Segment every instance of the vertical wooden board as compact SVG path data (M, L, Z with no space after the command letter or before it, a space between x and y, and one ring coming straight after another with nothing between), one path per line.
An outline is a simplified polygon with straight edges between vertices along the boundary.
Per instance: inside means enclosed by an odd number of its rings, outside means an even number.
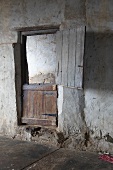
M56 34L56 84L61 84L62 74L62 37L63 39L62 31L58 31Z
M34 96L33 101L34 99L33 106L33 115L34 119L35 117L39 118L40 108L39 110L39 105L40 99L39 101L40 96L38 91L34 91Z
M27 108L28 106L28 117L31 117L29 118L33 117L33 108L34 98L33 100L34 96L34 92L32 91L28 91L28 100L27 98L28 103Z
M23 117L28 117L28 101L27 103L28 95L28 91L24 91L23 94Z
M14 46L14 54L15 68L15 80L16 94L16 99L17 109L18 119L18 123L21 124L22 105L22 97L21 99L22 94L21 85L22 87L21 76L22 78L21 71L21 44L19 43L15 43Z
M68 56L69 50L69 30L64 30L63 33L63 38L62 53L62 80L61 84L67 86L68 82L68 72L67 74L68 70L68 58L69 54Z
M23 117L32 117L33 113L32 107L33 109L31 102L32 100L33 102L32 97L33 99L33 95L30 91L26 91L25 89L24 93L23 104Z
M52 116L47 115L46 118L47 119L51 120L55 120L56 119L55 115L57 114L57 92L55 91L51 91L49 92L44 92L44 96L45 110L45 114L49 114Z
M75 54L76 50L76 29L72 29L70 30L69 39L69 54L68 69L68 86L74 87L75 83L75 62L76 52Z
M43 95L43 91L35 91L34 93L34 97L33 108L33 112L34 118L40 118L38 119L42 118L42 114L44 113L44 109L43 102L44 104Z
M75 76L76 74L75 79L75 87L80 88L82 88L83 76L83 62L84 48L84 41L85 31L85 27L77 27L77 36L76 51L76 63Z
M81 47L82 45L81 49L82 47L81 54L81 64L83 67L83 61L84 57L83 59L84 55L84 51L85 39L85 27L81 27Z
M41 115L45 113L44 97L44 91L39 91L38 93L39 95L39 99L38 97L39 104L37 110L39 107L39 112L37 113L41 116L39 117L44 119L45 118L44 114L43 116Z
M57 96L56 92L51 91L49 92L44 92L44 96L45 108L45 113L49 113L47 114L51 113L56 114L56 101L57 97L55 96Z
M37 99L38 95L37 91L34 91L33 100L33 117L37 117L37 110L38 100Z

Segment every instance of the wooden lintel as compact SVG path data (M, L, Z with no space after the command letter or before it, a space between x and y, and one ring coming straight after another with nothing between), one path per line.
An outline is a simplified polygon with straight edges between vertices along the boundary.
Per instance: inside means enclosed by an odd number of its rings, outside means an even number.
M26 27L15 27L11 30L23 32L26 31L32 31L43 30L54 29L58 29L59 31L59 25L42 25L44 26L40 26Z
M47 30L42 30L30 31L26 31L22 32L22 35L27 36L39 35L46 34L55 34L57 31L57 29L45 29Z

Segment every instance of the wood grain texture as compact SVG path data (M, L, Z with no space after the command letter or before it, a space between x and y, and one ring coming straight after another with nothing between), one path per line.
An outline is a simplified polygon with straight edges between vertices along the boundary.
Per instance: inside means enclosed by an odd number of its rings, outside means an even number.
M30 125L35 125L48 126L56 126L56 121L53 120L52 122L52 120L44 119L30 118L24 118L23 116L22 120L22 124L23 123Z
M57 37L57 67L56 82L57 84L69 87L82 88L83 74L83 65L84 47L84 41L85 31L85 27L80 27L80 26L73 29L61 31L62 32L58 32Z
M84 48L84 41L85 31L85 27L83 30L83 27L77 27L77 36L76 51L76 63L75 76L76 74L75 79L75 87L81 88L82 87L83 77L83 62Z
M75 66L76 52L76 29L72 29L71 31L70 29L69 40L69 54L68 69L67 73L68 75L68 86L70 86L74 87L75 83Z
M69 53L68 55L69 49L69 30L65 30L64 32L63 30L63 39L62 54L62 84L66 86L67 86L68 80L68 76L67 72L68 68L68 61Z
M23 85L23 90L33 90L31 91L35 90L36 92L36 90L41 91L48 91L55 90L56 92L57 86L56 88L56 84L52 84L46 83L48 84L44 84L40 83L42 84L27 84Z
M22 92L21 88L22 84L21 77L22 77L21 70L21 45L20 43L16 43L12 45L14 45L14 54L15 68L15 80L16 94L17 111L18 117L18 123L20 126L21 122L21 118L22 114L21 116L22 108L22 99L21 95L22 97Z
M57 67L56 72L56 82L57 84L61 84L62 78L62 45L63 41L62 43L63 39L63 32L62 31L58 31L56 34L56 57L57 55L56 60L56 69Z
M53 90L49 91L43 90L45 91L40 90L42 91L35 89L37 90L26 88L28 89L24 89L23 106L23 113L22 122L28 124L31 122L32 125L34 119L34 124L38 123L38 121L41 125L41 122L42 122L42 126L44 124L49 126L51 125L52 127L53 122L56 122L57 112L57 91ZM41 121L39 120L44 120L42 121ZM49 124L46 123L48 122ZM28 119L28 123L27 121ZM48 87L47 88L48 90Z
M44 113L46 114L45 118L46 116L46 119L53 120L55 116L54 115L58 114L57 113L57 92L53 91L48 91L50 92L47 91L45 92L44 93L44 107L45 105L44 109L45 107ZM53 114L53 116L47 116L50 114Z

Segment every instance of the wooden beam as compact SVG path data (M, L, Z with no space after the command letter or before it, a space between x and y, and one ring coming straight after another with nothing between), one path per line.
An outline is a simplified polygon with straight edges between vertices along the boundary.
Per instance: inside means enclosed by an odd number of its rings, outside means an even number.
M27 118L23 117L22 119L22 123L28 124L31 125L36 125L49 126L56 126L56 121L55 121L44 119L31 118Z

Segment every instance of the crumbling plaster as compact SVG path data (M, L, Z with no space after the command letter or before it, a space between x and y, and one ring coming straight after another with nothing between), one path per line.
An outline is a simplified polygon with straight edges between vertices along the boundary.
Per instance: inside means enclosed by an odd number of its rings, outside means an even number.
M60 29L71 28L76 25L86 25L86 42L85 46L84 69L84 90L79 91L76 89L68 89L67 87L59 86L59 95L58 102L60 103L59 108L59 128L58 130L63 132L66 138L63 146L77 148L78 144L81 147L78 149L84 149L84 145L88 148L102 150L112 150L112 142L107 137L105 142L105 136L108 132L112 139L113 135L112 131L113 127L112 119L113 117L113 109L112 102L113 98L112 75L113 70L112 49L113 12L112 8L113 4L112 0L75 0L27 0L22 1L18 0L0 0L0 13L1 11L0 20L0 58L1 62L0 73L0 92L0 108L1 106L0 115L0 133L15 137L20 131L17 125L16 99L15 86L15 76L14 57L12 44L17 42L17 35L15 28L39 26L40 25L60 25ZM27 132L24 132L24 139ZM27 140L32 138L30 137L26 137Z

